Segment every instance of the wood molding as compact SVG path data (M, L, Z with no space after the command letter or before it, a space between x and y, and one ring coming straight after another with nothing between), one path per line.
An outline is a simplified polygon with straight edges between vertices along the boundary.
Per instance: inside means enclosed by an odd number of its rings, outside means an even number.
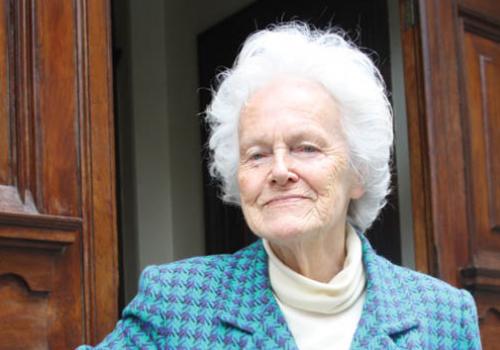
M0 91L2 92L0 96L0 184L10 186L12 183L13 178L12 169L11 138L13 133L11 115L11 92L8 90L11 85L9 74L12 69L12 59L9 53L12 40L10 38L12 31L7 23L0 23ZM0 6L0 18L10 18L10 6Z
M42 251L52 251L61 253L64 252L65 248L74 242L76 236L72 235L61 236L59 234L58 237L40 237L40 235L32 236L27 235L25 236L21 235L18 237L0 234L0 247L14 248L18 248L35 249Z
M16 89L10 89L10 112L12 119L12 147L14 184L15 183L20 197L24 203L33 200L38 211L43 211L44 208L39 158L40 152L40 136L37 130L38 125L36 115L36 107L35 97L37 93L34 75L36 71L35 67L36 29L33 14L35 6L35 0L22 0L9 2L13 30L10 36L9 49L11 53L11 63L10 82Z
M472 266L461 269L462 282L464 286L468 289L476 291L487 291L500 292L500 269L494 269L486 268L475 266Z
M81 129L80 140L82 159L88 160L81 164L83 182L87 191L83 191L82 202L84 261L84 279L87 292L85 297L86 331L86 341L93 343L101 340L114 328L118 315L118 249L115 174L115 141L113 112L111 23L110 0L77 0L77 9L79 21L77 30L78 36L78 58L81 63L78 79L80 127Z
M13 273L7 273L1 274L0 272L0 285L5 285L9 283L17 284L18 288L23 289L29 293L29 294L34 295L46 297L49 292L50 292L51 288L45 284L41 285L35 282L28 280L23 276Z
M71 231L55 230L50 228L41 230L33 227L24 227L8 226L2 225L0 228L0 254L4 259L0 264L0 277L13 275L24 281L28 285L30 290L41 292L49 292L53 291L56 278L55 272L59 267L66 255L66 249L71 246L78 245L78 239L81 234L77 231Z
M426 109L424 69L422 40L426 40L426 36L422 34L422 29L419 20L421 10L411 1L400 0L400 16L405 83L405 89L408 124L412 202L413 214L416 269L422 272L433 274L437 273L437 263L436 259L433 233L432 206L429 190L430 186L430 173L428 135L427 125L425 119ZM411 24L407 23L408 6L412 6L411 12L416 20Z
M46 230L34 229L33 227L21 229L18 227L1 226L0 229L0 247L35 248L42 250L46 250L63 252L66 247L74 243L77 238L77 234L76 231L57 231L52 229Z
M459 7L459 17L463 20L464 26L465 31L471 32L494 41L500 41L500 22L494 20L494 19L487 16L472 9L464 7Z
M0 212L0 228L4 225L8 225L24 227L34 227L44 229L48 229L68 231L81 231L82 227L82 222L81 218L68 217L43 214L24 214Z
M500 25L500 8L498 5L498 1L494 0L493 1L489 0L457 0L459 8L467 10L475 13L480 16L486 21L493 21Z
M500 308L498 307L493 306L491 307L485 308L485 310L479 314L479 318L483 323L489 319L490 318L494 319L492 318L500 319Z

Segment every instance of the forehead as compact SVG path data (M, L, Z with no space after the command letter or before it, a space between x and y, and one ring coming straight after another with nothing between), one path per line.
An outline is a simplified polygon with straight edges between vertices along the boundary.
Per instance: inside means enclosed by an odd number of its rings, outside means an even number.
M240 117L240 134L254 133L252 131L273 131L267 129L283 128L287 126L299 127L304 126L314 126L331 132L339 128L339 108L335 100L327 90L319 83L308 79L292 77L280 77L274 79L254 92L250 97L242 109Z

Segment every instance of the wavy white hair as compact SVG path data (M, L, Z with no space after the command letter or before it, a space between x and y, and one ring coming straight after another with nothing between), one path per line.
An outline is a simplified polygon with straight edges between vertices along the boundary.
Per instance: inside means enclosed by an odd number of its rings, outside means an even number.
M390 157L393 140L392 111L381 75L370 58L349 41L341 30L334 29L320 30L310 28L307 24L295 22L275 25L250 35L245 42L232 68L224 71L218 75L219 86L213 93L213 99L206 112L206 118L211 130L209 148L211 152L210 167L211 175L220 182L223 201L240 205L237 171L239 159L238 129L240 110L252 93L278 75L293 75L313 80L323 85L339 104L341 115L341 123L349 148L350 164L360 176L366 193L360 198L350 202L348 212L348 222L363 232L371 225L386 202L386 197L389 192L390 178Z

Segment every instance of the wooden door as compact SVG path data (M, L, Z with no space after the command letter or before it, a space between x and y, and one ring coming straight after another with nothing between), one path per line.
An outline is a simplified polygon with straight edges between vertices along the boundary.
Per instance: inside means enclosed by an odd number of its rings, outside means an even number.
M111 98L109 8L108 0L1 0L0 9L0 349L70 349L84 342L95 342L111 330L117 318L117 256L114 178L114 142Z
M198 39L200 86L207 88L214 84L214 78L222 67L231 67L241 45L247 36L258 29L263 29L270 24L288 20L303 20L319 28L325 28L334 25L344 29L356 43L373 55L379 68L390 89L390 63L388 9L386 0L315 0L305 1L259 0L202 33ZM204 157L204 193L206 248L208 254L228 253L233 252L250 243L255 238L246 224L239 208L225 204L220 200L219 191L207 171L206 157ZM389 203L367 234L377 251L395 263L401 263L401 255L396 171L394 169L392 182L394 190L388 198ZM209 89L203 89L201 93L201 111L205 109L211 98ZM202 128L202 145L207 144L207 128Z
M419 269L432 273L454 285L467 288L473 293L477 304L483 345L485 349L497 349L500 342L500 2L496 0L422 0L418 2L401 0L404 38L408 109L411 144L417 263Z

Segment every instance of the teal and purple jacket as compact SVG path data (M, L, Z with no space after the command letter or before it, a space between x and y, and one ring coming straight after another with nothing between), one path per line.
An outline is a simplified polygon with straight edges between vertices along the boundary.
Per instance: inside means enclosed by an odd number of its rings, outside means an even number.
M298 349L270 287L267 256L260 240L234 254L193 258L165 265L148 267L142 274L138 294L124 310L122 319L118 322L115 329L95 349L287 349ZM429 349L436 350L481 349L475 304L470 294L429 276L397 266L377 255L364 236L360 234L363 244L363 260L367 281L365 302L360 320L352 342L351 349Z

